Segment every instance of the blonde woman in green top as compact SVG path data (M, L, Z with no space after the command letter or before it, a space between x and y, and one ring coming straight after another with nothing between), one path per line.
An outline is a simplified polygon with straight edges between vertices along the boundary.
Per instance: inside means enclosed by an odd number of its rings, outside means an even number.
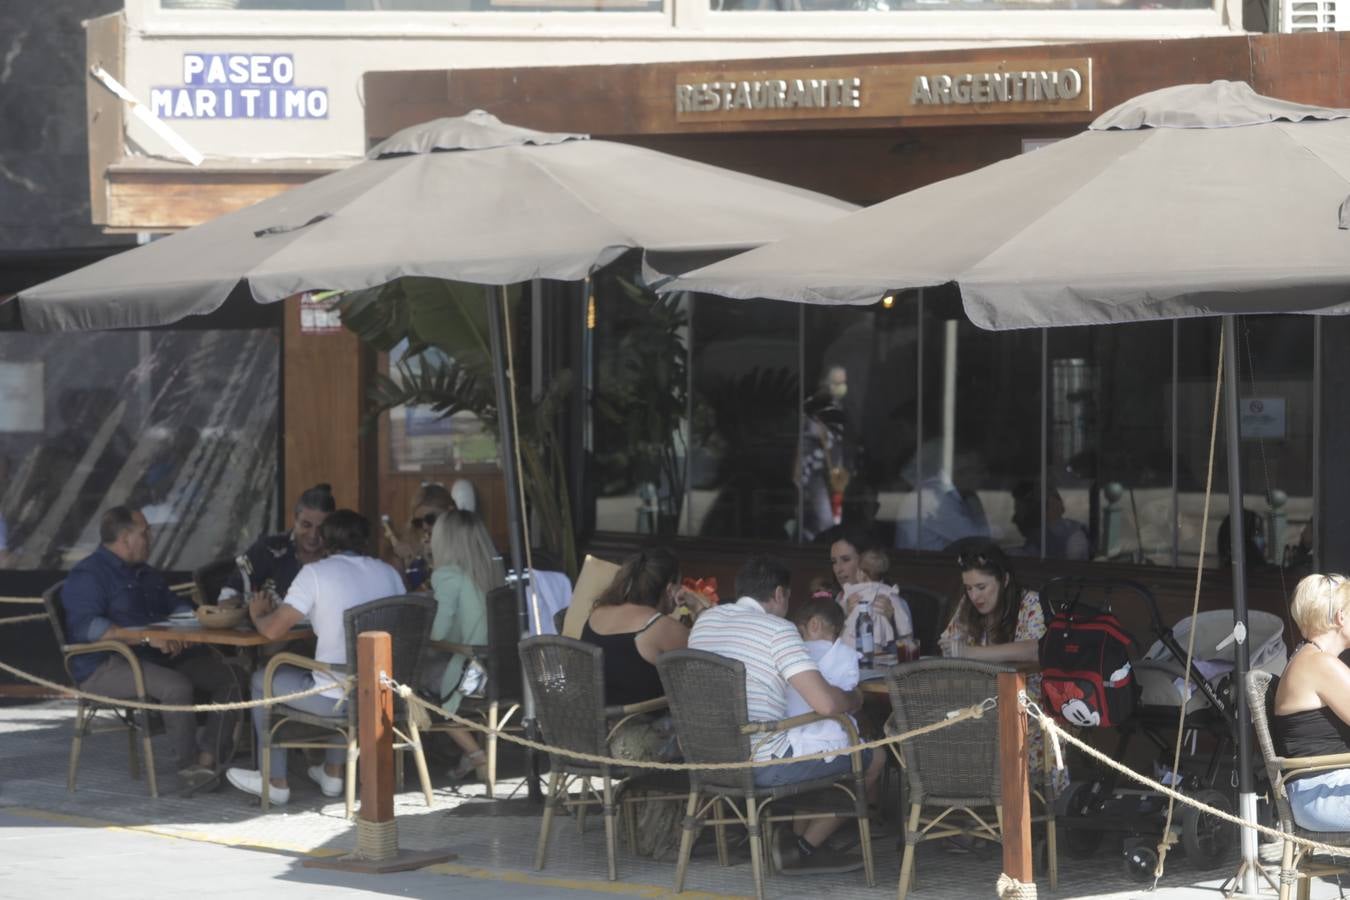
M453 509L438 516L432 530L430 546L433 567L431 581L437 608L430 635L431 640L456 644L482 645L487 643L486 596L501 580L494 559L498 554L485 527L476 513ZM431 651L423 666L423 686L439 698L444 709L455 713L463 698L460 683L469 657L464 654ZM464 754L450 776L460 780L475 770L482 779L486 768L486 757L472 731L455 727L448 732Z

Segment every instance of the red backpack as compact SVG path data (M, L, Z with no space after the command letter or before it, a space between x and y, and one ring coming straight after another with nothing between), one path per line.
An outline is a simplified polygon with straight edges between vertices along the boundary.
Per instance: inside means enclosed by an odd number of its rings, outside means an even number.
M1134 710L1138 690L1129 659L1134 640L1112 612L1086 608L1078 612L1075 604L1052 617L1038 647L1045 706L1061 721L1081 727L1108 727L1120 725Z

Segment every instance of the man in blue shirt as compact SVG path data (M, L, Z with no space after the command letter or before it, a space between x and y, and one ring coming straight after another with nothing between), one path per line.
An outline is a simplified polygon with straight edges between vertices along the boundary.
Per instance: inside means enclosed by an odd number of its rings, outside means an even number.
M71 570L61 590L68 633L72 642L117 641L131 645L139 658L148 697L165 705L190 705L196 689L208 695L212 703L236 701L242 696L238 677L217 654L202 647L187 649L175 640L135 637L126 630L149 625L191 605L171 592L164 578L147 564L152 540L148 523L141 511L119 506L106 510L100 521L100 547ZM203 740L199 746L194 713L162 713L165 726L175 748L180 786L191 792L213 781L222 746L232 738L236 713L209 713ZM72 674L81 690L110 697L134 698L137 694L132 668L120 654L109 653L80 655L71 661Z

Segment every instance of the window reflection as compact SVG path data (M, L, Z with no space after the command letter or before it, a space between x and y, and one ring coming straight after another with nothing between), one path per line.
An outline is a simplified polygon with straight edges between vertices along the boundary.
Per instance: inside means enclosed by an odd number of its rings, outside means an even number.
M487 11L501 12L602 11L640 11L661 12L662 0L161 0L161 8L165 10L216 10L345 12L350 11L397 11L464 12Z
M591 332L595 356L595 403L592 476L596 487L596 527L602 530L669 535L676 533L685 507L688 434L688 294L658 295L637 288L636 259L609 267L593 281L594 314Z
M902 467L901 475L913 488L901 509L894 542L897 547L944 551L965 538L990 538L1013 549L1026 540L1014 523L1014 488L1039 476L1040 462L1041 333L1028 331L998 333L982 331L966 320L956 290L947 288L925 291L921 326L924 340L922 438L917 450Z
M1173 530L1171 446L1172 323L1160 322L1093 328L1052 329L1048 333L1049 430L1046 556L1050 558L1092 558L1126 562L1172 564ZM1040 556L1039 496L1023 552Z
M917 304L912 297L866 308L805 306L803 358L810 392L803 400L798 473L801 496L801 540L826 540L833 525L869 530L889 545L894 524L911 486L900 476L903 463L913 455L918 394L917 375Z
M693 435L690 464L690 532L704 536L795 539L798 500L794 467L800 412L799 347L799 305L763 300L735 301L700 296L695 303L693 322Z
M4 566L17 569L65 569L96 548L99 512L121 502L142 508L155 531L152 564L165 569L188 569L233 552L275 521L276 507L279 340L275 331L205 331L197 332L116 332L54 335L0 334L0 357L6 361L8 389L0 394L0 514L4 524Z

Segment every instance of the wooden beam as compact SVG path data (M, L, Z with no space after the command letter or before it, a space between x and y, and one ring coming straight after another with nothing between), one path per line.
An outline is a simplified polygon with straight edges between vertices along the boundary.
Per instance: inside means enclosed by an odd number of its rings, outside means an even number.
M1019 694L1025 690L1025 677L1019 673L1000 673L998 677L998 702L1003 816L1003 873L1023 884L1031 884L1034 879L1032 857L1031 820L1028 766L1027 717L1020 705Z
M380 683L380 674L392 676L393 670L391 638L387 632L368 632L358 635L358 704L360 756L360 818L371 823L393 822L394 763L393 756L393 702L392 691Z

